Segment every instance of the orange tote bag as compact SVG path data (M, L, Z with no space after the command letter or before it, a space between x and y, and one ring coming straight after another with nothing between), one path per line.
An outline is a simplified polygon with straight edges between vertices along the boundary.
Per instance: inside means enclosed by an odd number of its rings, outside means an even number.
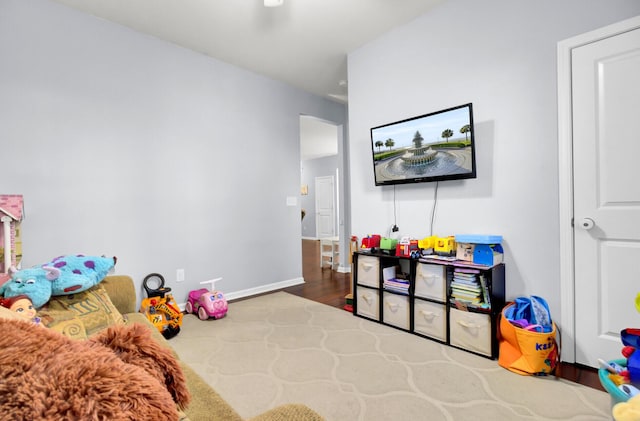
M546 375L554 372L558 365L560 352L556 336L559 332L554 322L551 332L543 333L527 330L513 325L505 316L506 309L515 304L510 303L502 310L498 328L499 350L499 356L498 361L499 365L513 372L523 375Z

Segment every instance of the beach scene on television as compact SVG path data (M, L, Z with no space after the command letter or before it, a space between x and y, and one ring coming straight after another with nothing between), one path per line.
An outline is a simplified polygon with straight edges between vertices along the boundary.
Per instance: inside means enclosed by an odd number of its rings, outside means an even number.
M473 141L471 109L470 104L440 112L385 125L371 129L371 136L376 184L399 182L425 181L441 179L466 178L474 173Z

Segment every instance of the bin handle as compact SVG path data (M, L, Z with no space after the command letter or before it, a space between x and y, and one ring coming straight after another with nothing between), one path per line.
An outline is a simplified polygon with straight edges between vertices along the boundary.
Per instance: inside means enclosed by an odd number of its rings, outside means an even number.
M478 329L480 326L476 324L472 323L467 322L469 321L463 320L459 320L458 323L462 326L469 329Z
M430 321L434 319L436 316L437 315L433 312L424 310L420 310L420 312L425 318L426 319Z

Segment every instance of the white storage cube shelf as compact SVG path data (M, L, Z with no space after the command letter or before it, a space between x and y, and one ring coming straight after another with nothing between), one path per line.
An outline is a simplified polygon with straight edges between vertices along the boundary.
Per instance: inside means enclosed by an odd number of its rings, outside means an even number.
M382 319L383 323L387 324L406 330L410 330L410 310L409 297L384 291L383 296L383 317Z
M446 305L423 300L414 300L414 332L426 336L433 338L440 341L446 341L447 324L446 309Z
M380 274L379 271L379 258L372 256L360 256L357 260L357 280L358 284L372 287L376 288L379 287Z
M355 296L357 312L358 315L376 320L379 320L379 290L370 288L357 288Z
M416 268L415 287L415 297L431 298L436 300L445 301L446 297L446 266L436 264L418 263Z
M449 300L449 287L454 269L459 263L451 263L439 264L399 257L361 252L356 252L353 257L355 270L354 283L354 315L365 318L424 337L486 357L494 359L498 358L498 345L495 336L498 315L504 305L505 293L504 264L479 269L490 287L491 308L486 308L460 305ZM393 272L387 269L394 266L400 267L403 272L409 274L410 289L407 294L384 289L383 278Z
M492 333L490 316L486 314L475 313L451 308L449 317L450 325L450 344L460 348L470 350L474 352L489 356L491 355L491 345Z

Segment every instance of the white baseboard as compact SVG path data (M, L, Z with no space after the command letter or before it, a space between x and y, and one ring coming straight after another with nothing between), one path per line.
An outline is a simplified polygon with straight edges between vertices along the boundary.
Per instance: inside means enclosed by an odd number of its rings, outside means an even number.
M292 286L303 284L305 283L304 278L301 277L292 279L274 283L239 291L229 293L225 293L225 297L227 300L231 300L248 297L281 289Z
M337 268L337 272L342 273L351 273L351 266L340 266Z
M292 279L247 289L228 293L224 292L225 299L229 301L252 296L278 290L288 287L303 284L305 283L304 278L301 277ZM177 304L180 310L184 312L186 302Z

